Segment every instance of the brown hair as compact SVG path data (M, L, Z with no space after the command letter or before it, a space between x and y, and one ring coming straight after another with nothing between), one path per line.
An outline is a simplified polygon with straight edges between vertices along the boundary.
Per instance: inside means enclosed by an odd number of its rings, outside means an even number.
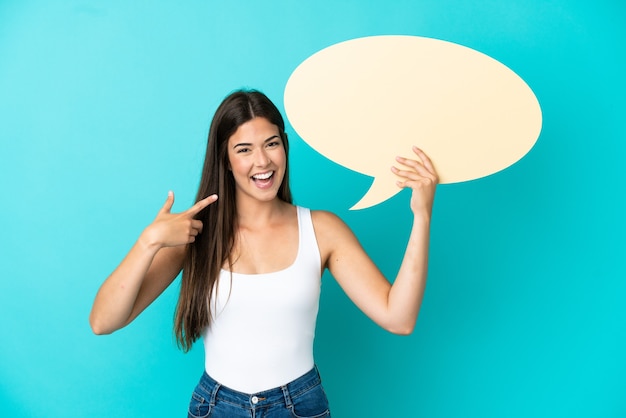
M200 336L204 328L211 325L212 317L209 305L214 288L217 284L222 266L226 263L232 267L231 255L237 224L235 193L235 183L232 173L228 169L229 165L227 145L229 139L241 125L257 117L262 117L278 127L285 151L287 162L284 178L278 192L278 199L291 203L293 198L289 187L288 144L287 136L284 131L284 121L278 109L263 93L253 90L238 90L226 97L216 111L209 130L206 153L196 202L214 193L218 195L217 202L207 207L196 216L204 224L203 233L197 236L195 242L189 245L184 262L181 286L174 322L174 331L178 345L186 352L190 350L193 344Z

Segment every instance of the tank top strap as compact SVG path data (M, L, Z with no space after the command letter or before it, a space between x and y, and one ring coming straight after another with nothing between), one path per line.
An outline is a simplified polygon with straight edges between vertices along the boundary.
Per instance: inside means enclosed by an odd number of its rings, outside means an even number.
M314 264L321 272L321 256L316 238L310 209L298 206L297 207L299 230L299 244L298 257L308 265Z

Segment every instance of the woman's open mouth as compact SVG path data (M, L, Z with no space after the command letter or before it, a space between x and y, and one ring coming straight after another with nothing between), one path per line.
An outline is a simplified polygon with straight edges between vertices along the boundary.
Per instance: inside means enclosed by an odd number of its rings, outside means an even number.
M268 171L270 172L255 174L255 175L251 177L254 182L258 187L263 188L269 187L273 182L273 179L274 171Z

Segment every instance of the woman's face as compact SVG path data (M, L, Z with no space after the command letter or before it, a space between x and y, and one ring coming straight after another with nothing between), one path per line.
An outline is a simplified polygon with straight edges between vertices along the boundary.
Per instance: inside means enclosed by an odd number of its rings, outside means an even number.
M284 178L286 167L286 157L284 145L280 135L278 127L262 117L256 117L240 126L228 140L228 155L230 166L236 185L236 196L239 203L243 199L250 198L262 201L269 201L275 198Z

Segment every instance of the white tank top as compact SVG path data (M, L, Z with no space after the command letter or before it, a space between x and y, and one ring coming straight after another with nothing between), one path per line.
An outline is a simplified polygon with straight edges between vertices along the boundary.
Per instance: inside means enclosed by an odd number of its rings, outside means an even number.
M230 388L245 393L254 393L281 386L301 376L313 368L313 344L321 284L321 258L309 209L297 207L299 234L298 252L294 264L281 271L264 274L249 274L231 273L222 269L217 290L213 294L210 306L214 321L203 333L205 352L205 370L213 379Z

